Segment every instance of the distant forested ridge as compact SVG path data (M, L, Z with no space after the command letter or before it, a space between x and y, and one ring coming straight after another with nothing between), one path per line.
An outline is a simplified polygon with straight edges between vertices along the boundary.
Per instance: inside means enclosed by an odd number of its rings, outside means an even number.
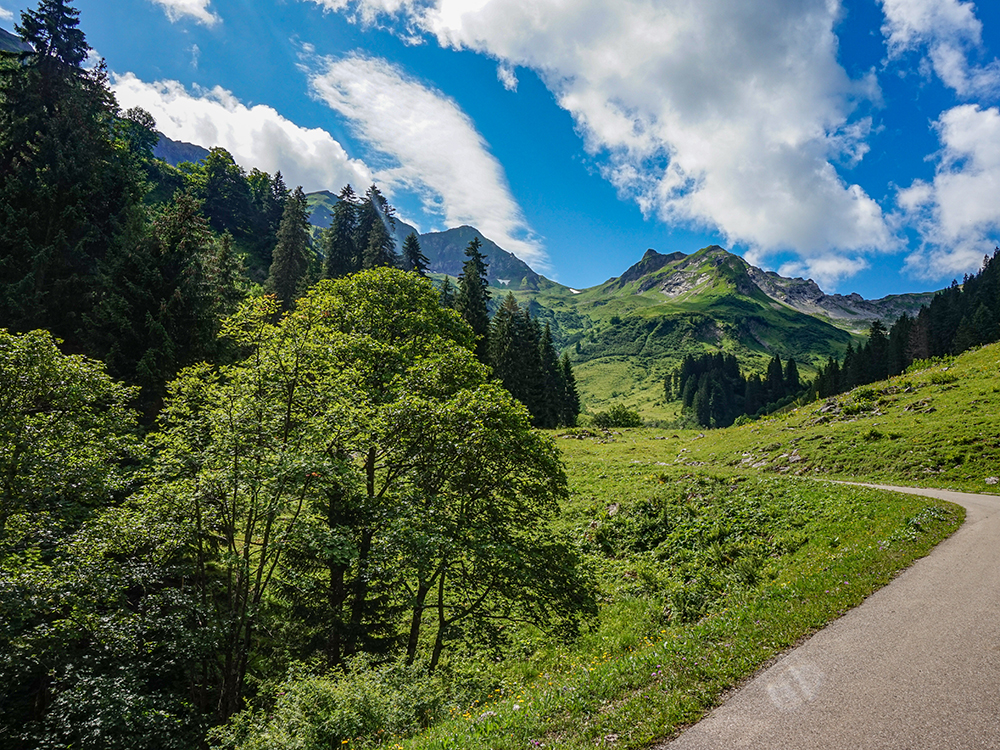
M1000 340L1000 248L991 255L985 257L980 271L937 293L915 316L901 315L888 331L881 321L875 320L870 325L866 342L856 348L850 343L842 359L829 358L811 383L800 384L794 360L789 359L783 372L778 356L772 360L763 379L755 374L743 376L734 356L721 353L685 357L680 368L669 375L664 382L666 400L681 400L682 417L704 427L726 427L742 416L754 416L770 412L787 405L796 399L809 400L828 397L870 383L903 373L914 362L961 353L971 348Z

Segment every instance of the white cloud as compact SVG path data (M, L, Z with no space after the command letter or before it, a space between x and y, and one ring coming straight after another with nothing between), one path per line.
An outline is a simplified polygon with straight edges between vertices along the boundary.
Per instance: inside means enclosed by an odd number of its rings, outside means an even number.
M511 66L502 63L497 66L497 78L506 90L513 92L517 90L518 83L518 79L514 70Z
M14 16L13 12L1 6L0 7L0 20L7 21L13 20Z
M218 23L222 20L217 14L210 10L211 0L150 0L163 7L169 19L174 22L186 17L192 18L198 22L210 27Z
M851 120L857 100L879 97L872 77L853 82L837 61L838 41L833 29L841 14L838 0L679 0L669 3L629 0L312 0L332 9L344 9L365 21L387 12L404 21L406 34L417 28L435 37L442 46L477 50L506 65L533 68L574 118L588 151L600 162L606 178L647 213L665 221L719 229L730 243L745 245L759 255L791 250L807 261L897 247L880 208L859 186L847 183L834 165L849 166L864 156L867 125Z
M112 89L123 108L138 106L150 112L156 120L158 129L171 139L194 143L208 148L220 146L228 150L244 169L256 167L273 174L280 169L288 185L302 185L306 191L325 189L336 191L346 183L366 187L372 180L371 172L363 162L350 158L339 142L324 130L303 128L285 118L272 108L264 105L248 107L227 91L219 87L189 91L178 81L144 82L131 73L113 76Z
M1000 232L1000 203L995 199L1000 192L1000 111L996 107L985 109L970 104L956 107L943 113L935 125L942 146L933 182L917 181L899 192L898 202L905 220L919 228L925 245L907 258L907 269L917 276L934 279L978 270L985 253L992 249Z
M839 284L843 279L851 277L868 268L869 264L867 260L861 257L851 257L831 254L829 255L810 258L807 262L795 261L783 264L779 267L778 271L782 276L794 278L801 277L810 278L817 282L821 288L829 292L837 289Z
M957 0L880 0L886 18L881 30L886 40L890 59L898 59L908 52L926 49L927 58L933 70L945 84L961 96L970 96L997 93L1000 88L1000 61L995 60L983 66L976 66L969 61L971 51L981 48L982 25L976 16L974 3Z
M510 191L503 169L472 122L454 100L416 80L384 60L354 54L341 60L329 58L314 62L309 80L312 93L349 121L360 139L393 162L376 173L376 180L390 189L410 189L420 194L429 213L440 215L447 226L473 225L488 238L537 268L546 267L546 257L538 238L531 231Z

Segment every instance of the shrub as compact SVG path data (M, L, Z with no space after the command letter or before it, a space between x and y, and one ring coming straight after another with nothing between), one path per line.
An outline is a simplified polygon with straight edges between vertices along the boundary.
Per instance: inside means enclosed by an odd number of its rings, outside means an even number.
M644 424L638 412L630 409L622 404L616 404L607 411L596 413L592 419L592 424L597 427L602 428L613 428L640 427Z
M428 725L440 709L443 696L439 683L422 668L397 663L374 667L366 654L349 661L347 670L335 669L320 676L299 663L278 688L273 710L267 711L249 709L233 716L227 725L212 730L210 734L213 746L227 750L327 750L340 747L347 739L353 747L366 747L380 744L390 736L408 735Z

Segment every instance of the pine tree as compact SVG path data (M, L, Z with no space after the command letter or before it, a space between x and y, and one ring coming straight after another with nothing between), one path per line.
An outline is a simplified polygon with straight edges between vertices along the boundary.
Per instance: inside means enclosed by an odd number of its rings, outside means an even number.
M399 259L395 251L395 242L386 226L381 220L372 225L368 238L368 243L364 251L362 265L363 269L367 269L383 267L398 267Z
M429 259L422 253L419 240L416 234L411 232L404 240L403 249L403 263L404 270L413 271L422 277L426 277L426 272L429 266Z
M560 417L560 424L571 427L576 425L581 406L579 394L570 359L568 353L564 353L561 360L562 376L564 386L563 411Z
M278 232L278 240L273 252L273 258L266 286L281 301L283 309L287 310L291 308L295 299L302 293L301 285L308 271L310 251L310 240L307 199L300 185L286 201L282 218Z
M16 56L4 52L5 64L0 66L0 252L0 326L16 330L46 328L65 341L68 349L79 350L87 330L86 320L98 287L97 270L115 235L144 194L143 174L131 141L115 141L129 134L117 125L119 109L108 87L104 63L86 71L81 66L90 50L78 25L78 12L61 0L43 0L35 11L25 11L16 30L33 49L19 54L13 65L5 62Z
M462 273L458 277L459 286L455 308L470 326L477 337L476 350L477 357L485 363L488 359L488 345L489 321L488 304L491 296L488 290L487 271L488 264L481 250L481 240L476 236L469 243L465 250L467 259L463 264Z
M801 388L800 378L796 362L792 357L786 363L783 377L786 391L786 395L790 395L798 393Z
M346 184L338 196L339 200L333 209L330 226L322 233L321 246L324 256L322 278L339 278L360 270L361 262L356 241L360 208L358 199L350 184Z
M562 368L555 348L550 324L546 321L539 342L539 355L541 370L542 392L543 396L540 411L536 419L537 426L546 429L555 428L560 422L560 417L565 411L565 385Z
M439 291L440 303L443 308L450 309L455 309L456 299L457 292L449 277L445 276L439 287Z

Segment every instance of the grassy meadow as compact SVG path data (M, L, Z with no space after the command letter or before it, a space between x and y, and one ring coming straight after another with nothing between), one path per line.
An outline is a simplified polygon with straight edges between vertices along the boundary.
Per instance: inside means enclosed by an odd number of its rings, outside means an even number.
M669 737L704 714L727 689L747 678L773 657L859 603L955 530L964 519L963 509L941 501L815 480L847 478L998 493L993 477L1000 471L1000 346L991 346L743 427L704 432L649 429L603 431L585 428L555 432L570 476L571 497L556 525L575 540L599 592L600 612L575 642L555 639L540 632L521 632L501 654L456 653L445 669L451 685L429 728L411 737L385 737L375 744L397 748L578 748L600 746L638 749ZM345 746L366 747L371 740L359 738Z

